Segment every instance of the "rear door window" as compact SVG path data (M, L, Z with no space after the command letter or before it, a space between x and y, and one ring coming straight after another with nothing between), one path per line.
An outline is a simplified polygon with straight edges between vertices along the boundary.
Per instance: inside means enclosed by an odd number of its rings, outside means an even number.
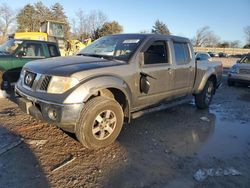
M52 44L47 44L50 56L51 57L61 56L60 55L60 54L56 45Z
M184 64L188 64L190 62L191 58L190 50L189 47L188 43L174 42L174 46L175 56L176 64L180 65Z

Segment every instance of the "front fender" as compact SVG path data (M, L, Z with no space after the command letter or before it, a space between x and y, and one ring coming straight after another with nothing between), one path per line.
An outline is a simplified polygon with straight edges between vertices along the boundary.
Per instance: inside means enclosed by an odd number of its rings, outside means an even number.
M120 78L116 77L112 75L113 76L101 76L96 78L90 79L87 80L80 84L74 91L70 93L64 101L65 104L72 103L83 103L87 101L91 96L97 94L98 91L102 89L110 88L114 88L118 89L122 91L126 97L127 100L130 104L131 98L131 93L130 89L128 85L125 81Z

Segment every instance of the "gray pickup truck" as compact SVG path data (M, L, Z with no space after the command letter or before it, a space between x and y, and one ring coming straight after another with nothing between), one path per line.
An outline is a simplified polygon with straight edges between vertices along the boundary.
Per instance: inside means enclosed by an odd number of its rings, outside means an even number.
M124 123L154 107L161 104L179 100L183 97L190 95L195 96L195 102L197 107L203 109L208 107L216 90L221 83L223 69L221 62L196 61L191 43L188 39L180 37L150 34L119 34L100 38L84 49L77 56L65 57L60 57L34 61L27 64L23 67L20 78L15 88L19 105L25 112L39 119L55 124L62 129L76 134L79 141L86 147L91 149L95 149L109 145L118 137Z

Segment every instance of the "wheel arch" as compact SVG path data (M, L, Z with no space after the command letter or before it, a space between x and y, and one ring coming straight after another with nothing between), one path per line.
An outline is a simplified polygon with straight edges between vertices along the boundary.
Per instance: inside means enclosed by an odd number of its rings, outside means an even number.
M204 88L208 80L212 80L214 84L214 88L218 87L217 86L217 77L215 73L215 70L213 69L209 69L204 75L200 82L198 86L194 91L194 94L199 94Z
M127 83L123 80L117 77L111 76L103 76L101 77L95 78L83 83L78 87L65 99L64 103L86 103L86 102L94 97L101 96L109 97L114 99L121 105L124 112L125 119L125 123L130 121L130 116L131 96L131 92L129 87Z

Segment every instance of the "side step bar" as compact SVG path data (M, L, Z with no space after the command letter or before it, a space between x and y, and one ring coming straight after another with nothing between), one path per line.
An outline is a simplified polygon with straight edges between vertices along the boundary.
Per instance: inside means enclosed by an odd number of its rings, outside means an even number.
M192 97L185 97L184 99L180 99L172 101L170 101L162 103L158 106L153 107L138 111L132 113L131 117L133 118L131 119L135 119L149 113L155 112L170 108L176 106L178 106L185 103L190 103L192 101Z

